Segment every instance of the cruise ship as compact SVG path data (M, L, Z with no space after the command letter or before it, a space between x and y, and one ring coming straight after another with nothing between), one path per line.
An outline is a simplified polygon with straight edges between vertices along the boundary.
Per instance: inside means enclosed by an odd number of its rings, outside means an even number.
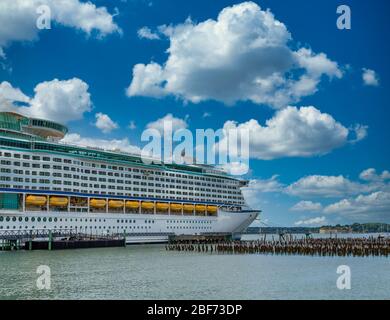
M248 227L258 216L261 211L249 209L240 190L247 185L247 181L235 178L215 167L204 165L184 165L163 163L156 161L146 165L138 154L65 144L61 140L69 130L64 125L48 120L27 117L13 112L0 112L0 231L63 230L73 230L80 234L103 235L125 235L127 243L150 243L167 241L171 235L238 234Z

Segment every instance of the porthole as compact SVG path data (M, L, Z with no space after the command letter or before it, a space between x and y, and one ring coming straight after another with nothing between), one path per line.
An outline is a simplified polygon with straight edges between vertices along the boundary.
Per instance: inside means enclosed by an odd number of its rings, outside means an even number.
M0 222L3 222L4 218L3 216L0 216Z
M25 219L25 222L28 222L29 218L27 217L25 217L24 221Z
M10 221L10 217L6 217L6 221L9 222Z
M47 220L50 222L52 222L52 218L51 217Z
M43 219L43 222L46 222L47 220L47 218L45 216Z
M54 218L54 222L57 222L57 218Z
M39 218L38 216L37 221L40 222L41 220L40 216Z
M31 220L33 222L35 222L35 217L32 217Z
M23 218L21 217L20 216L18 220L21 222L23 221Z

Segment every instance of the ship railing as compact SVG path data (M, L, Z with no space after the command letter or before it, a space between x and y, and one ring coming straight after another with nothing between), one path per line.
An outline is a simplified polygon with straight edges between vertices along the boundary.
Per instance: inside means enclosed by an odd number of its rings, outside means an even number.
M77 232L77 229L35 229L33 230L0 230L0 240L26 240L52 238L91 239L122 239L124 234L108 234L102 235Z

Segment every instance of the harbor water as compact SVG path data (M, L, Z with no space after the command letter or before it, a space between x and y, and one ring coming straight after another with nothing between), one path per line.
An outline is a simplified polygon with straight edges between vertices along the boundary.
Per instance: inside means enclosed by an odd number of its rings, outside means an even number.
M0 252L0 299L189 299L193 300L200 299L390 299L390 259L383 257L333 257L269 255L256 254L250 255L236 255L208 253L166 251L164 245L138 245L118 248L84 249L56 251L26 251ZM351 273L351 289L341 290L335 285L339 276L337 268L342 265L349 266ZM37 268L42 265L49 266L51 275L50 289L39 290L36 284L38 276ZM257 236L249 235L245 238L252 240Z

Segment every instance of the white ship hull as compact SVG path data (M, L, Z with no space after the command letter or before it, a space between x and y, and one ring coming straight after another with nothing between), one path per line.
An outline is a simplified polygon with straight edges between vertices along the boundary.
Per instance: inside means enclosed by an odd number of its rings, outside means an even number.
M71 230L78 233L96 235L126 235L126 244L166 242L170 235L191 235L214 234L233 234L242 232L255 220L259 213L258 211L253 211L229 212L220 210L216 217L154 214L92 213L62 212L46 212L28 211L24 212L6 211L0 211L0 215L3 219L0 222L0 232L10 231L14 232L19 231L27 232L31 230L49 230L62 231Z

